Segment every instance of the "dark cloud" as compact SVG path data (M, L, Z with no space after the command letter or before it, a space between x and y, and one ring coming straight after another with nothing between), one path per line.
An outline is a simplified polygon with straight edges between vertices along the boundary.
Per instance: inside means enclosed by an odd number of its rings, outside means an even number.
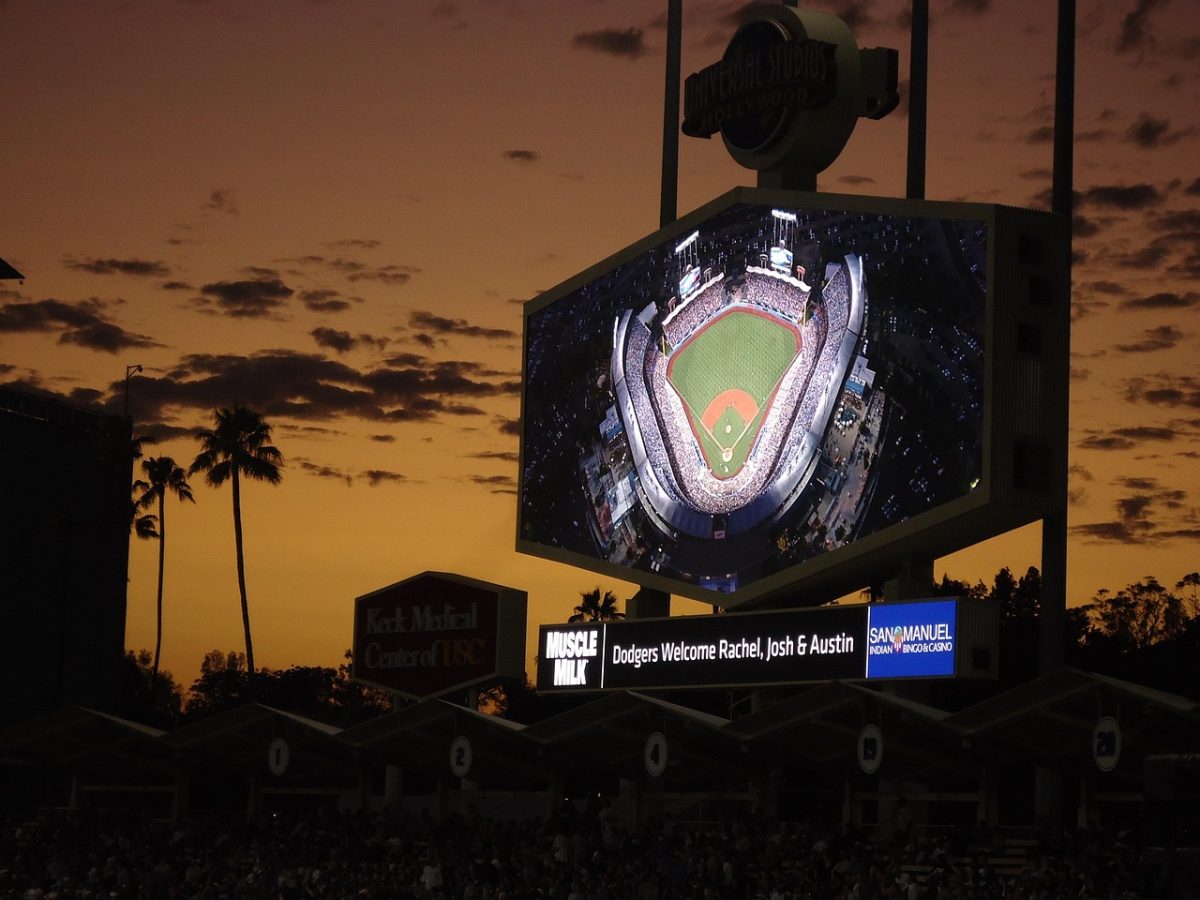
M483 452L469 454L469 458L485 460L493 460L517 464L518 460L518 453L511 451L485 451Z
M160 285L161 289L169 291L186 291L194 290L193 286L187 282L179 281L167 281Z
M1125 140L1140 147L1149 149L1170 145L1196 134L1196 129L1192 127L1184 129L1171 130L1169 119L1156 119L1144 113L1126 130Z
M1200 233L1200 209L1188 209L1168 211L1154 217L1151 222L1151 227L1160 232L1183 232L1191 234Z
M201 289L202 298L198 298L200 306L210 306L214 304L225 314L235 318L250 318L267 316L293 295L294 291L277 278L214 282L204 285Z
M1144 403L1155 406L1200 408L1200 379L1188 375L1175 376L1161 374L1150 377L1138 377L1130 378L1125 381L1125 399L1132 403Z
M349 488L352 484L353 480L351 475L341 470L328 465L316 463L309 459L302 457L290 457L288 461L289 466L296 467L307 473L317 477L341 481Z
M1082 238L1086 238L1094 236L1100 232L1101 228L1095 221L1079 214L1074 214L1072 221L1072 232L1075 237Z
M1079 441L1078 446L1082 449L1107 451L1132 449L1136 443L1128 438L1111 435L1092 434Z
M382 242L376 239L356 238L349 238L328 242L325 246L334 249L354 249L371 250L376 249L382 246Z
M610 28L578 33L572 39L572 45L578 48L590 50L613 56L636 59L649 52L645 44L643 29L631 27L627 29Z
M840 4L835 11L836 15L844 21L852 31L858 32L871 24L871 20L866 3L855 0L851 0Z
M371 441L381 443L394 443L396 440L396 436L389 434L372 434L368 436Z
M406 476L398 472L379 469L371 469L363 471L359 477L366 480L371 487L376 487L384 483L401 483L409 480Z
M322 327L317 327L309 332L319 346L335 350L339 354L344 353L354 348L357 343L354 337L348 332Z
M1142 339L1131 343L1116 344L1114 349L1122 353L1142 353L1155 352L1174 348L1185 336L1183 332L1171 325L1164 325L1144 330Z
M183 357L177 365L162 374L141 376L135 395L137 417L143 421L168 420L181 410L208 410L238 401L267 415L322 423L344 417L380 422L428 422L444 416L478 416L486 413L474 403L487 398L510 398L519 393L519 382L485 375L489 368L470 362L448 361L396 366L384 365L363 371L322 355L283 350L266 350L247 356L228 354L195 354ZM110 396L119 393L123 384L117 380L109 387Z
M346 276L349 282L373 281L393 286L400 286L408 283L414 275L421 270L405 265L393 264L374 267L365 267Z
M1153 242L1143 248L1125 253L1113 254L1112 261L1120 265L1136 269L1150 269L1159 267L1167 257L1170 251L1166 245L1158 242Z
M869 176L854 174L840 176L838 180L842 183L854 186L866 184L874 184L876 180Z
M238 215L239 211L232 189L215 189L210 192L209 200L203 205L203 209L234 216Z
M951 0L948 10L952 12L960 12L975 15L980 15L988 11L991 6L991 0Z
M127 331L105 316L105 303L94 298L73 303L50 299L33 302L8 303L0 307L0 333L20 333L25 332L58 333L59 344L71 344L113 354L125 349L159 347L163 345L146 336Z
M1052 170L1047 168L1035 168L1022 171L1018 173L1021 178L1029 180L1047 181L1052 178Z
M1049 143L1053 141L1054 133L1054 127L1051 125L1044 125L1033 129L1027 133L1024 138L1025 142L1031 144L1038 144Z
M330 257L314 254L287 258L278 261L302 265L316 265L324 267L343 276L350 282L374 281L394 286L404 285L410 281L413 276L421 271L418 267L400 264L372 265L360 260L342 256Z
M524 163L532 163L540 160L540 155L537 151L526 149L510 149L502 152L501 156L508 160Z
M301 290L298 297L305 307L311 311L323 313L336 313L345 311L351 307L351 302L337 291L328 289ZM352 298L357 302L361 302L361 298Z
M516 494L516 479L511 476L505 475L471 475L467 477L471 483L489 488L492 493L505 494Z
M1197 177L1184 188L1184 194L1191 196L1196 196L1200 195L1200 177Z
M1089 470L1080 464L1075 463L1069 466L1069 476L1084 481L1089 482L1094 481L1094 477Z
M431 312L418 310L410 313L409 324L412 328L445 336L451 335L465 337L495 339L511 339L517 336L513 330L498 328L491 328L469 324L465 319L454 319L438 316Z
M1115 543L1135 545L1145 543L1144 529L1132 527L1130 523L1119 521L1089 523L1070 526L1070 532L1074 535L1084 538L1086 543Z
M510 419L502 417L496 417L495 422L497 429L501 434L510 436L519 437L521 434L521 423L520 419Z
M1147 183L1138 183L1131 185L1099 185L1091 187L1082 193L1076 195L1076 202L1081 205L1096 206L1107 208L1125 210L1137 210L1144 209L1157 205L1165 199L1165 195L1152 185Z
M1147 491L1151 491L1157 488L1158 484L1157 479L1151 477L1133 476L1127 476L1116 479L1115 483L1130 490Z
M281 273L277 269L270 267L251 265L243 268L241 273L255 279L277 279L281 278Z
M1118 307L1123 310L1139 310L1152 309L1157 310L1168 309L1175 310L1200 308L1200 293L1190 292L1183 294L1172 292L1160 292L1151 295L1123 300Z
M1118 437L1138 441L1167 441L1174 440L1178 435L1177 431L1172 428L1151 426L1133 426L1113 429L1112 434Z
M1143 521L1146 513L1153 501L1152 496L1142 494L1118 499L1116 503L1118 513L1121 519L1126 522Z
M1087 283L1081 286L1087 289L1101 293L1113 295L1124 295L1129 293L1128 288L1123 284L1117 282L1101 280Z
M98 275L112 275L117 274L142 277L146 276L163 277L170 275L170 269L164 262L130 258L123 259L113 258L85 258L81 260L68 260L66 264L68 268L84 271Z
M1116 47L1118 53L1122 53L1140 49L1147 45L1151 41L1147 28L1147 19L1154 9L1164 5L1167 0L1137 0L1133 9L1124 16L1120 27Z

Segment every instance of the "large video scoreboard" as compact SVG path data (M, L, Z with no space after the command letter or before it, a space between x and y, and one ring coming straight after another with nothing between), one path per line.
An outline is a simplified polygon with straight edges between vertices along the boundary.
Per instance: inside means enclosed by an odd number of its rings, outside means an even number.
M918 201L738 188L527 303L525 310L521 459L516 549L732 609L823 602L889 576L907 558L941 556L1041 517L1060 490L1066 450L1059 439L1067 401L1067 228L1060 216L993 205Z

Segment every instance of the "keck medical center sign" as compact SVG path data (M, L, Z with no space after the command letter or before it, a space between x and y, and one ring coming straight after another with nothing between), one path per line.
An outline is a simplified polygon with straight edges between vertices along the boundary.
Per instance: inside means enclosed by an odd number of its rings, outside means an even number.
M616 622L541 626L537 686L541 692L586 691L793 684L837 679L862 680L944 677L995 677L996 625L995 607L961 599Z
M527 597L525 592L449 573L426 572L355 599L353 666L355 680L414 698L433 696L503 676L523 676Z

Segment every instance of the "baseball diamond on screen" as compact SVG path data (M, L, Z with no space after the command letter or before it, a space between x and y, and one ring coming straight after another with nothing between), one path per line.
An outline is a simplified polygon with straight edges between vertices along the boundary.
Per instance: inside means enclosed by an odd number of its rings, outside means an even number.
M983 467L983 387L988 227L985 222L823 209L782 209L741 202L709 217L683 238L666 239L527 313L519 538L526 543L727 593L964 496L980 481Z
M667 378L684 405L691 428L712 474L720 479L737 473L745 462L784 374L800 352L801 336L798 328L762 310L733 310L723 313L700 328L672 355L667 367Z

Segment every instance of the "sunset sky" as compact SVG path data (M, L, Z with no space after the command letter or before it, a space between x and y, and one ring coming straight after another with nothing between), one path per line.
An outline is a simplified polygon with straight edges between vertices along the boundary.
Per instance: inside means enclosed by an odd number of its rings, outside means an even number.
M27 280L0 283L0 381L121 411L124 367L142 364L129 389L136 433L158 436L148 455L170 455L186 467L198 451L190 431L236 399L266 415L286 460L282 485L251 484L243 491L248 586L258 665L337 664L350 643L352 598L426 569L451 571L528 590L531 623L565 620L581 591L599 585L627 598L636 587L514 553L522 303L657 228L666 0L0 0L0 252ZM1079 7L1069 603L1153 574L1168 585L1199 567L1200 379L1196 369L1200 263L1200 20L1194 0L1081 0ZM1050 185L1055 4L1030 0L932 0L927 197L1046 207ZM194 477L195 505L169 505L163 665L188 685L207 649L242 649L228 487L213 490ZM904 191L906 118L903 107L881 122L861 121L839 161L819 179L821 190L899 197ZM680 213L755 177L732 162L719 142L682 138ZM735 0L685 0L684 74L718 59L746 4ZM1038 525L938 562L937 572L971 580L1040 563ZM895 46L907 71L906 1L808 3L841 13L864 46ZM126 646L153 648L156 545L142 540L132 547ZM702 604L676 599L675 612L703 612Z

